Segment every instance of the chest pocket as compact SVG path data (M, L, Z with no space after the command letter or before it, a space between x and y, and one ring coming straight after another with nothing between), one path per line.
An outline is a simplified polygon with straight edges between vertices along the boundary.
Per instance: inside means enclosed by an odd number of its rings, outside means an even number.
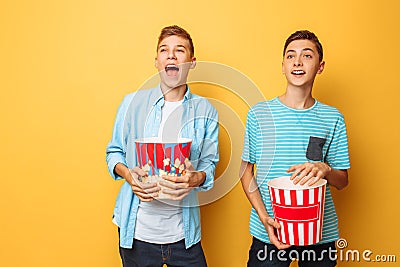
M307 149L306 154L307 159L314 161L322 161L323 159L323 147L327 139L318 137L310 136L308 145Z

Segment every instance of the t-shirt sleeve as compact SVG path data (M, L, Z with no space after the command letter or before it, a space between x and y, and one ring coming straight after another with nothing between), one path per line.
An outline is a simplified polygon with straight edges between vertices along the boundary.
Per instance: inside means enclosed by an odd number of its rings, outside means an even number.
M246 126L244 138L244 142L242 154L241 158L244 161L254 164L256 163L256 147L257 133L258 125L255 114L253 109L250 109L247 115Z
M334 129L332 141L328 149L328 152L326 158L326 162L334 169L346 170L350 168L350 164L348 146L348 141L346 127L343 115L340 115L337 122L335 129Z

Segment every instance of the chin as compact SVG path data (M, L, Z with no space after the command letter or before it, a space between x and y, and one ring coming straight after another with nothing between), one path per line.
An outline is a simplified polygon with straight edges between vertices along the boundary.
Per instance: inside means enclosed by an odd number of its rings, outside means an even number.
M184 81L180 81L176 79L177 80L173 79L166 79L168 80L164 80L163 84L164 83L167 87L172 89L180 86L186 84L186 82Z

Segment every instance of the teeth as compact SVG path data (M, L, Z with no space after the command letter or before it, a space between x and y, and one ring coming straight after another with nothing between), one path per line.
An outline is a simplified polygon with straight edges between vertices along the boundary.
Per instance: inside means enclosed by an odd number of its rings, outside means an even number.
M171 64L169 66L168 64L165 68L166 71L171 70L177 70L178 72L179 68L175 65Z
M301 70L294 70L296 71L292 71L292 73L298 75L306 73L305 72Z

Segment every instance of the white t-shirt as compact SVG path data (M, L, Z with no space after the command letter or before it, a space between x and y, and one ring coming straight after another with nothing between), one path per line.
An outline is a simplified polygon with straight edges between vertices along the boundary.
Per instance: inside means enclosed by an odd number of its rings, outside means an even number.
M174 243L183 239L184 235L181 201L164 200L154 200L150 202L140 202L138 209L135 231L135 239L151 243L160 244ZM181 125L182 113L182 101L172 102L166 102L162 108L162 117L158 137L165 141L172 140L176 140L179 135Z

